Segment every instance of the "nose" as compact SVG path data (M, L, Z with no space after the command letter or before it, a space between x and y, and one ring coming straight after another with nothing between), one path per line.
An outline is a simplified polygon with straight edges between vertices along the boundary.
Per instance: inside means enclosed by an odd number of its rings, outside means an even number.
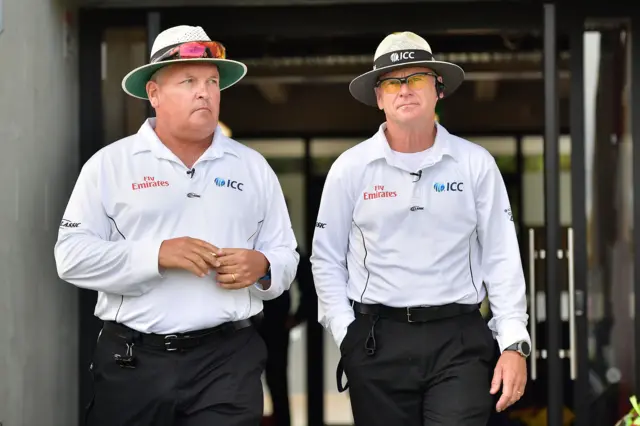
M411 91L409 88L408 82L407 84L406 82L402 84L401 85L399 93L400 95L405 96L411 93Z
M197 97L201 99L209 99L209 92L207 89L207 84L208 83L204 82L197 85Z

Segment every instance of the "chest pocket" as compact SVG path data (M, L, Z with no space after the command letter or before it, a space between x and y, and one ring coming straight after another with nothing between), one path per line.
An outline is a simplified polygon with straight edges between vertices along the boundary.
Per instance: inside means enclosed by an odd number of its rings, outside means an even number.
M475 203L470 181L459 173L447 172L449 173L436 173L425 182L427 186L425 189L426 203L431 218L434 222L435 228L449 231L454 230L460 231L467 227L471 228L475 227L476 219Z
M264 218L265 208L262 196L256 192L252 185L232 179L214 180L203 196L203 209L196 215L195 220L200 221L202 225L207 231L207 238L221 246L241 248L253 248Z

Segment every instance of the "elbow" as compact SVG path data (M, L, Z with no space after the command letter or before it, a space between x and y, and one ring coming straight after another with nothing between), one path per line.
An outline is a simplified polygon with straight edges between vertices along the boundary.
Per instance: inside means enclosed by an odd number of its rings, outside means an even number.
M73 279L73 273L75 266L68 255L62 250L59 243L55 247L54 252L54 256L58 277L64 281L68 281Z

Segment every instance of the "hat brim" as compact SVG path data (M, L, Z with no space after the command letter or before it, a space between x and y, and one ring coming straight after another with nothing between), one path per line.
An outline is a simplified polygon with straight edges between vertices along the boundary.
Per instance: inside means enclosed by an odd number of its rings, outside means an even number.
M133 70L124 77L122 81L122 87L125 92L131 96L142 99L148 99L146 89L146 84L157 71L167 66L178 63L210 63L217 66L220 74L219 90L223 90L235 84L243 78L247 74L247 69L246 65L240 62L227 59L201 58L195 59L179 59L144 65Z
M430 61L405 62L376 69L363 74L352 80L349 86L349 91L355 99L369 106L377 107L377 99L375 91L375 85L380 75L390 72L396 69L411 67L424 67L432 70L441 77L444 84L445 84L444 97L450 96L462 83L465 77L465 73L461 67L455 64L447 62L430 60Z

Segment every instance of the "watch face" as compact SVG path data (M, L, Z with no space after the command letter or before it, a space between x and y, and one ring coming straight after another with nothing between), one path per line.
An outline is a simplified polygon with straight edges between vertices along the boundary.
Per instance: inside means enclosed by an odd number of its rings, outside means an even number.
M531 349L529 344L527 343L529 342L521 342L520 346L520 350L526 355L524 356L529 356L530 354Z

